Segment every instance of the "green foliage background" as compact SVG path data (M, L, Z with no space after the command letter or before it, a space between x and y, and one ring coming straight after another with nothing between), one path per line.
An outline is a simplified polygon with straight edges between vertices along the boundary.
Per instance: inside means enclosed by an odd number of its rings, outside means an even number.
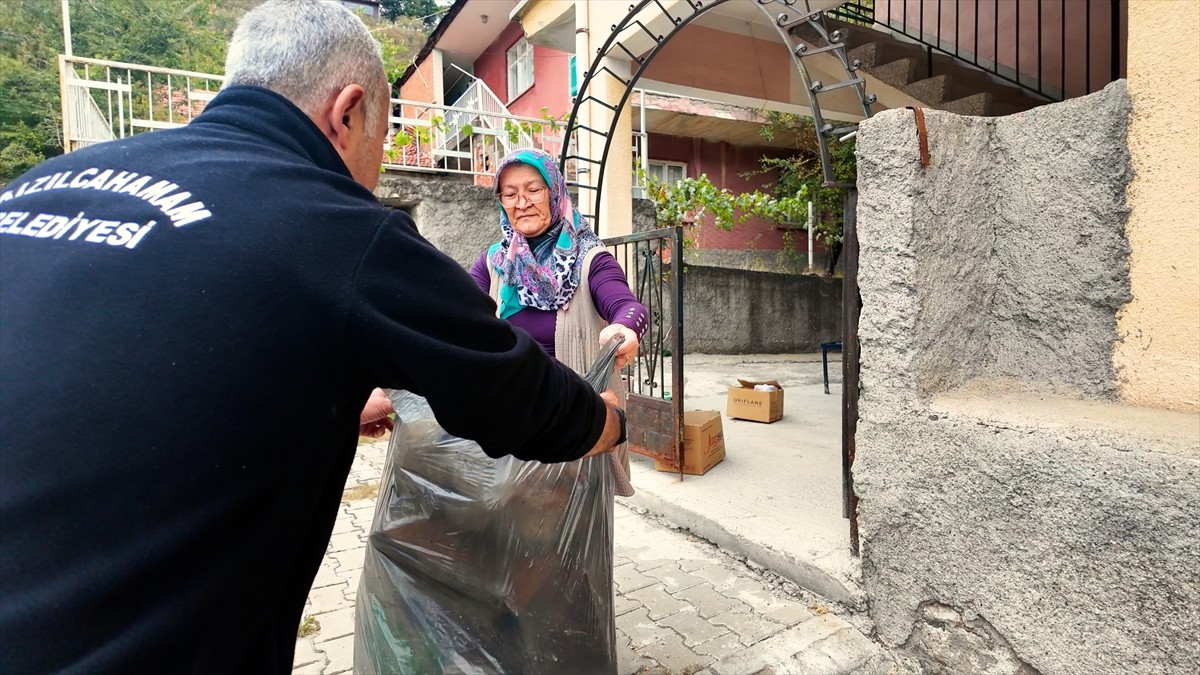
M424 43L430 30L427 24L416 18L402 16L391 22L382 22L371 31L379 42L389 82L395 83L410 65Z
M70 0L73 52L77 56L217 74L223 73L227 42L242 15L262 0ZM60 94L57 56L64 51L60 4L57 0L1 0L4 9L0 10L0 186L41 162L62 152ZM380 40L390 81L397 79L423 44L428 27L420 20L401 17L397 21L372 27L374 35Z
M638 168L641 183L647 185L649 198L655 203L657 221L664 226L684 225L690 228L703 226L703 217L711 217L713 226L728 230L752 217L758 217L774 223L805 223L807 219L807 202L814 202L814 221L811 225L814 237L830 247L830 274L841 250L846 189L825 187L815 127L811 117L773 111L761 110L765 121L758 132L766 141L785 140L792 146L792 153L782 158L760 157L760 169L747 175L771 175L776 179L764 189L736 194L725 188L718 188L706 175L683 179L671 185L653 182L643 168ZM855 144L853 140L843 143L831 139L830 150L834 178L840 183L854 183L856 179ZM791 250L794 239L789 231L784 231L785 250Z
M95 58L217 73L222 71L227 40L240 16L258 0L74 0L71 4L72 36L74 54ZM5 11L0 13L0 102L0 182L6 182L45 159L62 153L61 124L57 55L63 51L60 3L47 0L5 0Z
M445 7L440 7L435 0L380 0L381 12L384 18L395 21L405 18L413 18L422 21L428 29L432 29L438 22Z

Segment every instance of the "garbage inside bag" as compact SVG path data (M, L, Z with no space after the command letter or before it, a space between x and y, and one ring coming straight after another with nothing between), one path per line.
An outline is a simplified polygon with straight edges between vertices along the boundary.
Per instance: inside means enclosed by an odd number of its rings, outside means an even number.
M408 392L390 392L399 423L392 435L357 596L354 673L616 673L616 659L612 580L613 476L605 455L559 464L488 458L475 443L449 435L439 426L424 399ZM599 391L612 376L619 339L608 343L585 378Z

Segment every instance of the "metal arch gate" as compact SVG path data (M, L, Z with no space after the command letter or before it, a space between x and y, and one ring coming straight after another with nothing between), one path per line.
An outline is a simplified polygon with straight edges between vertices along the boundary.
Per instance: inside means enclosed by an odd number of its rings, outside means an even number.
M848 58L841 30L828 31L823 16L837 6L813 10L811 0L755 0L757 7L769 18L788 49L803 83L816 128L825 186L848 188L844 234L843 383L843 511L851 523L851 549L858 554L856 507L850 470L854 454L854 434L857 420L858 368L857 322L860 305L857 282L857 244L854 209L858 198L853 185L839 184L834 177L828 139L857 131L857 124L839 128L825 122L820 106L821 94L848 87L855 88L865 119L871 116L876 97L865 92L865 81L856 75L862 63ZM592 213L583 213L598 228L605 167L620 116L643 72L673 36L703 14L731 0L686 0L687 10L677 15L667 10L660 0L640 0L612 30L584 74L567 123L560 164L565 176L570 161L588 165L597 178L594 186L572 180L573 188L591 193ZM639 297L645 303L642 293L658 286L659 304L650 308L652 317L662 320L661 286L668 283L676 295L670 334L674 348L671 352L672 383L671 406L665 406L665 382L658 382L652 374L666 352L667 331L660 330L640 351L636 372L651 372L650 378L631 377L629 409L631 428L647 437L659 433L662 443L651 448L630 439L634 450L677 464L682 478L683 381L682 321L682 237L661 232L638 240L648 243L642 254L635 251L639 271L634 274ZM835 56L848 74L845 80L830 84L812 80L802 60L822 52ZM580 107L591 102L610 111L612 118L607 131L580 124ZM596 97L593 91L602 77L611 78L625 87L620 100L615 106ZM581 155L574 150L581 132L604 144L599 160ZM631 77L623 77L603 64L606 57L620 54L637 65ZM633 54L624 44L624 40L640 33L654 40L654 46L644 55ZM793 33L792 29L807 24L823 43L809 45ZM651 31L646 25L665 16L672 28L665 36ZM605 243L618 247L632 242L623 237ZM670 262L663 253L669 251Z
M672 37L701 15L725 3L744 0L685 0L691 12L683 16L676 16L664 8L660 0L642 0L631 7L622 22L616 25L584 75L566 126L567 132L559 162L565 174L570 160L595 167L598 177L595 187L573 181L573 187L591 192L594 198L594 213L584 213L597 226L604 177L603 173L621 110L626 106L636 84L648 66ZM757 7L768 17L789 49L793 62L802 78L818 134L823 173L828 186L840 185L835 180L829 155L828 138L855 132L857 125L836 128L825 122L820 109L819 95L847 87L855 87L865 117L870 117L875 97L866 95L864 79L854 76L862 64L847 58L841 30L827 31L823 15L834 8L811 10L811 0L755 0ZM830 53L838 58L848 75L846 80L830 84L812 80L802 59L821 53ZM606 132L579 123L579 109L583 103L594 103L608 109L614 116ZM620 101L614 106L596 97L591 91L600 76L607 76L620 83L625 89ZM574 141L582 131L603 142L603 150L599 160L577 154L573 151ZM602 64L604 59L619 54L629 58L638 65L633 75L626 79ZM647 35L657 43L645 56L635 55L624 46L623 40L639 32ZM790 31L803 24L810 25L825 44L810 46ZM652 34L643 20L666 16L673 26L667 35ZM783 11L771 13L772 6Z

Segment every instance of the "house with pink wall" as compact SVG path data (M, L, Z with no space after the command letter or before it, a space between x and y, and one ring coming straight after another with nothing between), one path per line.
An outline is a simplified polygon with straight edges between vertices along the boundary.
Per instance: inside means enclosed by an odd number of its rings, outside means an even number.
M706 175L718 187L740 192L769 188L775 176L761 173L760 158L789 155L789 140L765 141L758 133L765 120L759 104L785 99L792 77L788 51L770 37L737 36L729 41L715 30L698 25L673 41L654 63L644 87L631 97L636 159L657 182ZM422 101L451 108L488 99L493 109L502 105L504 112L542 128L534 134L535 146L544 136L546 149L557 154L561 149L563 129L552 129L547 117L564 122L572 109L577 68L573 53L529 43L519 22L508 18L515 4L510 0L460 0L453 5L403 76L395 84L402 102ZM694 239L698 247L722 252L760 251L772 257L784 247L786 231L794 245L804 246L804 232L791 225L752 219L728 231L706 226L696 227ZM475 168L484 173L509 146L499 143ZM716 91L735 103L699 96L702 91ZM707 48L716 41L724 44L720 51ZM488 184L486 176L477 176L474 182ZM825 249L818 241L816 251L820 255ZM639 187L634 196L645 196Z
M871 95L873 111L902 107L938 108L966 115L1004 115L1095 91L1123 75L1125 0L1015 2L1004 0L811 0L831 29L837 28L844 52ZM436 139L389 168L470 173L477 184L490 184L488 175L498 158L514 148L536 146L559 155L567 139L561 124L571 112L581 71L592 64L575 62L580 49L590 58L611 32L612 16L624 13L626 4L596 0L456 0L398 83L401 121L432 126ZM639 60L654 52L624 104L631 119L633 162L660 183L705 175L717 186L736 193L769 187L776 176L760 172L762 158L793 155L795 139L783 137L767 140L760 134L767 110L811 116L813 98L774 19L755 2L736 0L715 5L658 46L635 31L623 40L625 56L609 61L624 77L639 72ZM725 232L698 222L693 239L717 261L743 267L746 259L804 244L806 233L793 225L752 219ZM840 127L862 120L862 106L853 87L822 93L821 113L827 123ZM831 53L802 56L810 79L832 83L846 78L845 66ZM665 16L686 14L685 0L662 0L645 7L648 34L673 30ZM823 43L800 25L787 30L813 47ZM645 194L634 179L633 197Z

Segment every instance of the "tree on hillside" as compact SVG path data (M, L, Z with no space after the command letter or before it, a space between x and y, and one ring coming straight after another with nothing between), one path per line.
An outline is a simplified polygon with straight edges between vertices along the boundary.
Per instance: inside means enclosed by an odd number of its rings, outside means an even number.
M428 33L423 22L418 19L410 17L402 17L390 24L382 24L371 32L380 44L386 72L389 82L395 82L412 63L427 38Z
M381 0L380 4L383 16L393 22L402 17L420 18L428 29L432 29L439 21L444 8L439 6L435 0Z
M223 74L226 46L239 19L260 0L70 0L74 54L78 56L216 74ZM0 0L5 9L0 12L0 186L46 159L62 153L61 106L57 57L63 50L60 3L47 0ZM389 81L395 81L411 63L429 31L421 19L402 16L389 24L382 24L373 31L382 48ZM433 0L428 0L428 11L409 0L410 10L436 14L440 8Z
M242 14L261 0L197 0L185 3L174 0L74 0L70 3L74 54L88 57L214 73L222 72L227 41ZM0 17L0 97L0 184L10 180L45 159L62 153L61 124L57 55L63 52L60 3L43 0L4 0L7 4Z
M0 87L0 98L0 185L50 156L61 153L61 132L56 53L61 47L61 32L53 3L30 0L23 0L9 11L0 12Z

